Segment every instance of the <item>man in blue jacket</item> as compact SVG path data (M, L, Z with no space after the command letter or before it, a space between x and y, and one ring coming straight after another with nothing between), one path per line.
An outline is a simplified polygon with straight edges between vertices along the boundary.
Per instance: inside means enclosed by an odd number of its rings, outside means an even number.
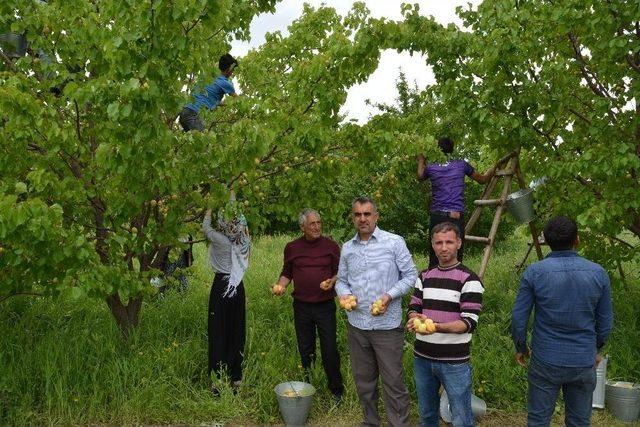
M532 339L532 357L528 372L528 426L549 426L559 392L562 388L565 405L565 425L570 426L586 426L590 424L592 397L596 384L596 368L601 359L599 351L605 343L611 331L613 323L610 282L606 271L599 265L579 256L575 250L579 242L575 221L559 215L548 222L543 231L545 239L552 251L545 259L529 266L523 274L512 315L512 337L516 347L516 362L525 368L529 351L526 344L528 320L532 309L535 308Z
M205 128L203 121L198 113L203 106L213 111L220 104L225 94L232 96L237 96L232 82L230 78L238 64L237 60L229 54L224 54L219 61L219 68L221 73L214 81L203 88L197 86L192 95L193 101L185 106L181 112L179 118L179 122L185 131L196 130L203 132Z

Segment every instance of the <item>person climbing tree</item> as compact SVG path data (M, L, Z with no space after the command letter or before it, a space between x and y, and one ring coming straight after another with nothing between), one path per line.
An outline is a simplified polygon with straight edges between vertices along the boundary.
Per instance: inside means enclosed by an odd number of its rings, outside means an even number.
M193 101L185 106L182 110L179 117L179 121L184 131L197 130L202 132L206 129L204 123L199 115L199 111L203 107L213 110L220 104L225 94L232 96L237 96L234 86L230 79L234 70L238 65L238 61L228 53L221 56L219 60L219 67L221 74L211 83L207 85L202 89L198 84L192 93Z
M483 184L487 183L495 172L495 167L490 169L483 175L479 173L466 161L451 158L454 148L454 141L447 137L443 137L438 140L439 149L448 157L444 163L427 163L423 154L418 154L417 176L419 180L431 179L432 197L430 209L430 220L429 235L437 224L444 222L451 222L458 226L461 235L462 245L458 252L458 260L463 261L464 237L464 230L465 226L463 213L464 209L464 194L465 182L464 177L468 176L478 183ZM429 269L438 265L438 260L433 248L429 245Z

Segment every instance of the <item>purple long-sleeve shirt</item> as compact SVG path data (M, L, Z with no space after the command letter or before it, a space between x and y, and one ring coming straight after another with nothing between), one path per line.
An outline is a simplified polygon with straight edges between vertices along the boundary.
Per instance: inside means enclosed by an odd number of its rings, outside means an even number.
M463 160L449 160L444 163L429 163L426 167L423 173L422 179L430 179L432 188L432 198L430 211L464 212L464 201L465 176L472 176L475 170L469 163Z

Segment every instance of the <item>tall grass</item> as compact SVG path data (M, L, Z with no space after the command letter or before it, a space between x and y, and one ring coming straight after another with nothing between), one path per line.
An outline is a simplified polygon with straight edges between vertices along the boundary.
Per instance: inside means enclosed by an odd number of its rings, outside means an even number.
M257 238L245 283L247 294L247 340L243 387L237 396L225 387L220 397L214 398L209 391L210 380L207 373L206 322L208 295L212 274L206 260L206 247L196 247L196 262L190 273L190 288L184 293L169 292L164 298L152 297L143 304L141 325L127 341L122 340L104 303L90 300L76 302L17 297L0 305L0 425L42 424L46 425L109 424L194 424L222 422L233 424L269 424L281 422L273 388L280 381L303 379L296 346L290 295L276 299L269 293L269 284L275 281L280 271L283 248L290 236ZM525 239L517 234L495 250L485 281L486 290L484 308L473 343L474 392L487 401L494 414L485 420L485 425L501 425L507 414L516 413L520 423L525 405L526 387L525 371L515 365L509 333L510 312L517 290L519 277L514 268L526 249ZM640 304L640 283L637 266L629 266L628 288L614 279L615 328L606 352L610 353L609 376L640 381L640 335L636 309ZM339 346L347 392L344 405L334 409L320 363L312 370L312 381L319 390L309 419L316 425L353 425L359 422L361 415L351 374L345 336L345 315L338 316ZM414 398L411 345L413 337L408 334L405 352L405 379ZM464 262L472 268L478 268L480 257L474 256ZM415 258L420 269L426 265L425 257ZM609 425L610 419L605 417L602 425ZM416 419L415 397L412 416Z

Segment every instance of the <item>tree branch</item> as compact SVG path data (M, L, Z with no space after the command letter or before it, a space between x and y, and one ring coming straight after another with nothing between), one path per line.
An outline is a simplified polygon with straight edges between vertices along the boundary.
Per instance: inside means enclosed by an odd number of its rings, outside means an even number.
M209 37L206 39L205 40L205 41L209 41L219 34L220 33L222 32L222 28L218 30Z
M186 26L182 25L183 31L184 29L185 36L188 36L189 32L195 28L201 21L203 17L207 10L207 6L205 6L204 10L203 10L195 21L188 27L184 27ZM218 30L214 35L220 32L222 30Z
M584 178L577 174L574 178L581 184L585 187L591 190L596 198L596 199L601 200L602 198L602 193L598 190L594 188L593 189L593 184Z
M588 65L582 54L577 38L574 33L571 31L567 34L571 42L574 53L574 56L580 66L580 70L582 75L593 92L597 95L604 98L611 98L605 87L600 83L594 73L589 70L587 66Z
M80 127L80 120L79 107L77 102L78 101L74 99L74 103L76 116L76 130L77 136L79 141L82 142L82 139Z
M17 70L15 66L11 60L5 53L0 50L0 56L9 69L14 72L17 72Z
M32 292L16 292L0 298L0 303L1 303L12 297L17 296L45 296L44 294Z
M27 147L28 150L37 151L39 154L44 155L48 152L47 151L36 143L35 143L32 142L27 144L28 148Z
M635 62L632 55L630 54L629 53L626 57L626 59L631 68L637 72L640 73L640 65Z
M609 238L618 242L632 249L636 249L636 247L629 243L615 236L609 236Z
M573 114L579 118L584 121L588 124L591 124L591 120L579 112L571 108L567 109Z
M306 114L307 112L311 110L316 103L316 101L317 100L313 99L311 101L302 113L302 115Z
M552 130L548 131L548 132L538 128L534 125L533 124L531 125L534 131L539 135L545 138L545 139L549 144L553 151L559 159L559 156L557 152L557 148L555 144L555 140L552 135Z
M278 145L274 145L268 153L260 159L260 164L266 163L266 162L270 160L270 159L275 153L278 147Z

